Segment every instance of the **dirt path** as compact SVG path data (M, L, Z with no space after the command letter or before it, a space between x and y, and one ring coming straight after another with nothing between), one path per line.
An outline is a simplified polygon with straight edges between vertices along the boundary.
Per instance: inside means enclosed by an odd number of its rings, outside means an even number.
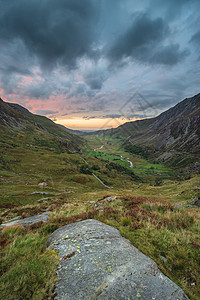
M102 182L100 178L99 178L93 173L92 172L93 177L94 177L105 187L109 189L110 189L112 188L108 186ZM82 159L84 163L88 165L88 163L85 159L81 157L81 159Z

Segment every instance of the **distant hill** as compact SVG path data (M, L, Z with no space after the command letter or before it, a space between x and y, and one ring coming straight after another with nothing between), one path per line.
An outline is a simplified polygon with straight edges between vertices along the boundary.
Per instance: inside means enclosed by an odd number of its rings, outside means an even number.
M124 139L125 143L142 147L156 153L157 156L164 152L163 159L171 156L172 152L188 153L199 155L200 151L200 94L198 94L191 98L187 98L158 116L154 118L140 120L132 122L128 122L116 128L98 132L98 134L108 135L120 139Z
M70 151L78 151L85 141L80 137L67 131L66 129L56 124L51 120L43 116L33 114L23 107L17 104L10 103L4 102L0 97L0 134L3 133L5 140L7 135L11 141L15 136L20 134L21 143L24 144L44 145L48 146L52 148L64 148Z
M58 126L73 134L79 135L82 136L86 134L87 133L83 131L70 129L64 126L65 125L57 124Z

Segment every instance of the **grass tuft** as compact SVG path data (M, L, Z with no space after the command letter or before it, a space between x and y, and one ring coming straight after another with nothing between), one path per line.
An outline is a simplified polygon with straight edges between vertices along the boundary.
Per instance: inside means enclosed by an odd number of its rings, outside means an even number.
M37 232L35 233L27 232L25 235L20 232L16 232L16 228L4 231L3 235L8 234L13 235L14 231L17 235L10 244L9 244L2 250L1 273L1 283L0 292L2 299L14 299L18 298L23 299L51 299L51 295L54 287L54 283L56 279L56 268L58 264L59 258L55 251L45 249L46 243L46 238Z

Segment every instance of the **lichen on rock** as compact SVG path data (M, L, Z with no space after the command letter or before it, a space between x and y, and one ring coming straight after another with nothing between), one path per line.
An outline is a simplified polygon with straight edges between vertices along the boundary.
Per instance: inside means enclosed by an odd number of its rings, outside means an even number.
M66 299L74 300L81 299L116 299L120 300L125 299L141 299L184 300L189 299L179 287L163 274L162 274L153 260L143 254L126 239L122 237L117 229L96 220L91 219L67 225L55 231L48 239L48 246L58 251L60 258L60 265L57 271L58 275L58 281L55 288L55 299L63 300Z

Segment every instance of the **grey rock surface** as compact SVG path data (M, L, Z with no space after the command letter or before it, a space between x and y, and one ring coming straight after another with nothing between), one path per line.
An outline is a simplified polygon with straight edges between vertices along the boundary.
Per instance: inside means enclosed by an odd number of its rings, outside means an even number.
M50 195L50 193L42 191L43 192L39 191L35 191L29 194L30 195L40 194L43 195Z
M200 196L194 203L194 205L199 206L200 206Z
M37 215L30 217L6 223L0 225L0 227L4 227L3 228L10 226L21 225L25 227L29 226L30 225L34 224L40 221L46 222L48 220L49 214L52 212L44 212L43 214Z
M117 197L115 196L110 196L105 198L101 201L103 202L108 201L113 201L117 199Z
M126 239L122 237L117 229L95 220L90 219L67 225L55 231L49 238L47 242L48 246L58 251L60 256L60 265L57 271L58 279L55 290L55 299L63 300L94 299L106 299L120 300L124 299L165 300L186 300L188 298L180 288L168 278L160 272L155 262L151 259L143 254Z
M110 196L108 197L107 197L101 200L98 200L96 204L95 203L94 208L98 209L102 209L103 204L106 202L110 202L115 200L118 198L115 196Z
M176 208L181 207L182 207L182 203L178 203L180 204L174 204L174 207L178 207Z

